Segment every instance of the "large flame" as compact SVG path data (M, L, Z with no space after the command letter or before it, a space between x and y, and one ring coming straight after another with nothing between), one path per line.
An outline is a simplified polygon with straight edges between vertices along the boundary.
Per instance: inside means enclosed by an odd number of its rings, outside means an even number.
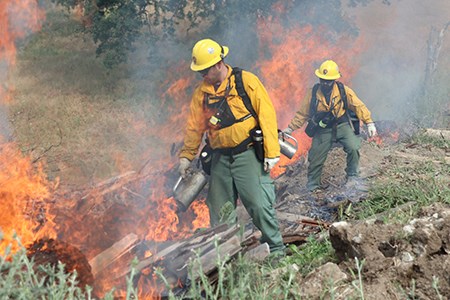
M21 243L25 245L29 244L40 238L46 237L53 238L57 236L53 225L52 219L48 213L48 206L46 201L50 195L50 184L45 178L41 164L37 168L34 168L29 158L23 157L17 148L12 144L1 144L0 149L0 228L4 235L3 239L0 243L0 255L4 254L5 247L11 244L14 252L18 247L14 237L15 233L21 239Z
M46 206L45 201L49 194L49 185L45 178L41 166L34 168L29 158L23 157L15 145L3 142L4 138L0 135L0 230L5 234L0 244L0 254L4 254L5 248L9 243L13 246L13 250L17 249L13 233L17 233L23 245L30 243L44 235L51 237L55 234L51 229L51 221L46 213ZM24 37L29 33L40 29L44 15L40 9L36 0L1 0L0 5L0 77L3 84L8 76L8 68L15 65L16 59L16 41ZM11 98L5 85L0 85L0 104L8 103Z
M35 167L30 158L24 157L13 144L1 144L0 149L0 204L1 212L0 227L6 234L6 241L0 245L0 250L4 249L4 245L12 240L12 233L14 229L26 244L44 236L63 239L81 249L88 258L92 258L130 232L135 233L149 245L186 238L198 229L209 226L209 214L204 199L194 202L186 212L177 214L175 201L170 195L172 178L170 173L176 162L176 153L182 141L182 135L194 82L192 76L179 76L189 71L186 62L179 62L168 70L167 74L173 74L177 79L167 76L160 99L161 122L149 124L143 119L130 120L130 125L139 133L150 133L158 143L158 149L149 149L143 162L152 169L150 176L128 188L119 189L110 200L105 191L87 195L59 195L51 207L47 199L55 196L53 192L55 184L47 181L41 166ZM347 84L356 70L351 68L351 59L359 52L358 41L343 37L334 42L323 39L325 28L314 28L310 26L284 27L277 18L261 19L258 25L259 38L261 45L257 67L262 80L273 100L281 129L286 126L303 100L303 96L315 81L314 70L325 59L334 59L342 67ZM30 31L39 29L43 16L35 0L0 0L0 61L6 61L8 66L14 65L16 57L15 41ZM300 142L297 154L290 160L282 156L279 165L271 172L274 177L284 172L283 166L293 163L310 148L310 139L300 130L293 135ZM152 272L148 271L138 285L140 299L153 299L156 289ZM105 278L96 278L96 287L100 294L109 291L115 284L114 272L109 272ZM117 162L126 169L129 165L118 156ZM135 196L139 203L126 202L130 195ZM4 101L7 97L6 90L2 96L0 87L0 100ZM97 213L97 207L103 208L103 214ZM151 248L144 256L151 256L153 252ZM123 295L124 291L118 288L117 295ZM115 199L126 199L121 202ZM13 21L10 16L15 16Z

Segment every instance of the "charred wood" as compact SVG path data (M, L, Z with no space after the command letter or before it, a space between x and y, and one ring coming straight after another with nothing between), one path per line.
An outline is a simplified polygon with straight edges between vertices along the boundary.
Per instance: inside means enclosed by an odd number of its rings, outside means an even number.
M94 278L89 264L86 258L79 249L67 243L53 239L41 239L36 241L30 246L27 249L27 257L34 260L34 267L35 271L42 279L46 281L48 276L46 272L41 270L40 265L50 265L56 269L59 262L63 263L65 273L72 273L76 270L77 274L78 286L83 288L87 285L92 286L94 282Z

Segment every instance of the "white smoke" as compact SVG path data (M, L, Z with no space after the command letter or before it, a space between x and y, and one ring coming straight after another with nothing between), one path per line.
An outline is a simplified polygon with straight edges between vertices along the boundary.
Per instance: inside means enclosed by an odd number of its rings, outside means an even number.
M432 0L426 1L414 0L400 1L391 1L391 5L385 5L378 1L370 2L367 6L354 8L347 8L346 12L355 22L361 36L365 39L367 48L359 58L360 67L352 82L352 86L359 96L369 107L375 120L403 120L409 117L411 112L415 110L417 102L423 100L417 97L420 89L423 85L427 60L427 42L430 32L433 27L439 30L450 21L450 1L444 0ZM450 37L448 37L442 47L439 58L447 56L450 50Z

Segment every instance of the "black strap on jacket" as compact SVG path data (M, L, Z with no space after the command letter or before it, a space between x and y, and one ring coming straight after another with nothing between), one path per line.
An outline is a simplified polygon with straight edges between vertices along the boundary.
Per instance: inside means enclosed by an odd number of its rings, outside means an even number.
M232 75L236 76L235 77L235 79L236 89L238 94L242 99L246 108L250 113L256 120L258 122L257 114L253 107L251 103L251 101L246 91L245 90L242 77L242 71L243 70L238 67L234 67L232 70Z
M319 86L320 88L320 83L319 85L318 83L314 85L312 91L312 95L311 99L309 117L311 118L316 114L317 110L318 103L317 98L317 94L316 96Z
M344 86L341 82L336 81L342 100L343 98L344 104L345 114L346 114L349 125L357 136L360 132L360 122L355 112L351 110L348 109L348 104L347 95L345 91Z
M257 115L252 105L249 97L244 87L242 76L242 70L238 67L233 67L231 76L235 75L235 80L236 88L238 95L242 98L244 105L249 112L249 114L244 116L239 119L236 119L230 109L227 102L228 93L230 88L229 83L228 84L225 96L221 97L218 97L218 99L222 99L217 102L220 107L225 106L221 109L226 112L229 117L227 118L228 122L226 122L220 127L223 128L228 127L238 122L242 122L253 116L258 123ZM205 92L203 102L204 108L208 107L209 100L217 97L212 97Z
M245 116L237 121L242 121L252 116L253 116L258 124L258 116L252 105L250 98L245 90L243 81L242 76L242 70L238 67L233 67L231 76L235 75L235 87L239 97L243 100L244 105L250 114ZM238 145L232 148L227 148L217 149L217 151L223 155L231 156L230 157L232 163L234 161L233 156L234 155L241 153L253 146L252 136L251 135L243 141Z
M337 81L336 82L336 83L338 87L339 92L344 104L344 109L347 110L348 108L348 104L347 95L345 91L344 85L341 82Z

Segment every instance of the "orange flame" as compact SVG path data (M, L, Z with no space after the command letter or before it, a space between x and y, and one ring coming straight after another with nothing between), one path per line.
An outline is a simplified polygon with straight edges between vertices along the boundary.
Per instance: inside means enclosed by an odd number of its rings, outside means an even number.
M4 238L0 243L0 252L4 253L6 246L11 243L14 252L18 246L14 240L14 231L21 239L22 244L32 243L36 239L43 236L54 237L55 233L51 228L51 220L47 219L45 201L49 194L49 185L40 166L35 171L29 158L24 158L18 149L13 144L0 144L0 229L4 234ZM1 0L0 5L0 65L3 64L7 68L16 64L16 41L24 37L29 33L40 28L44 14L39 8L36 0ZM11 97L8 93L8 89L0 86L0 102L5 103L11 101ZM1 74L7 74L8 69Z
M17 245L14 240L14 231L21 239L22 244L26 245L44 237L55 238L56 234L53 228L53 221L49 217L45 201L50 196L50 185L45 178L41 165L35 170L29 158L23 157L16 147L11 144L4 144L0 146L0 193L1 197L0 206L0 228L4 234L3 241L0 242L0 253L3 254L6 246L10 244L14 245L13 250L17 250Z
M191 228L195 231L197 229L208 227L210 223L209 212L208 208L205 203L205 199L203 199L192 203L191 208L194 213L197 217L192 223L193 228Z
M165 241L169 239L170 233L174 233L178 232L177 226L179 223L179 219L176 213L176 204L174 199L172 197L161 200L158 204L157 210L154 214L150 215L147 223L149 227L148 233L146 236L146 240L157 241Z

